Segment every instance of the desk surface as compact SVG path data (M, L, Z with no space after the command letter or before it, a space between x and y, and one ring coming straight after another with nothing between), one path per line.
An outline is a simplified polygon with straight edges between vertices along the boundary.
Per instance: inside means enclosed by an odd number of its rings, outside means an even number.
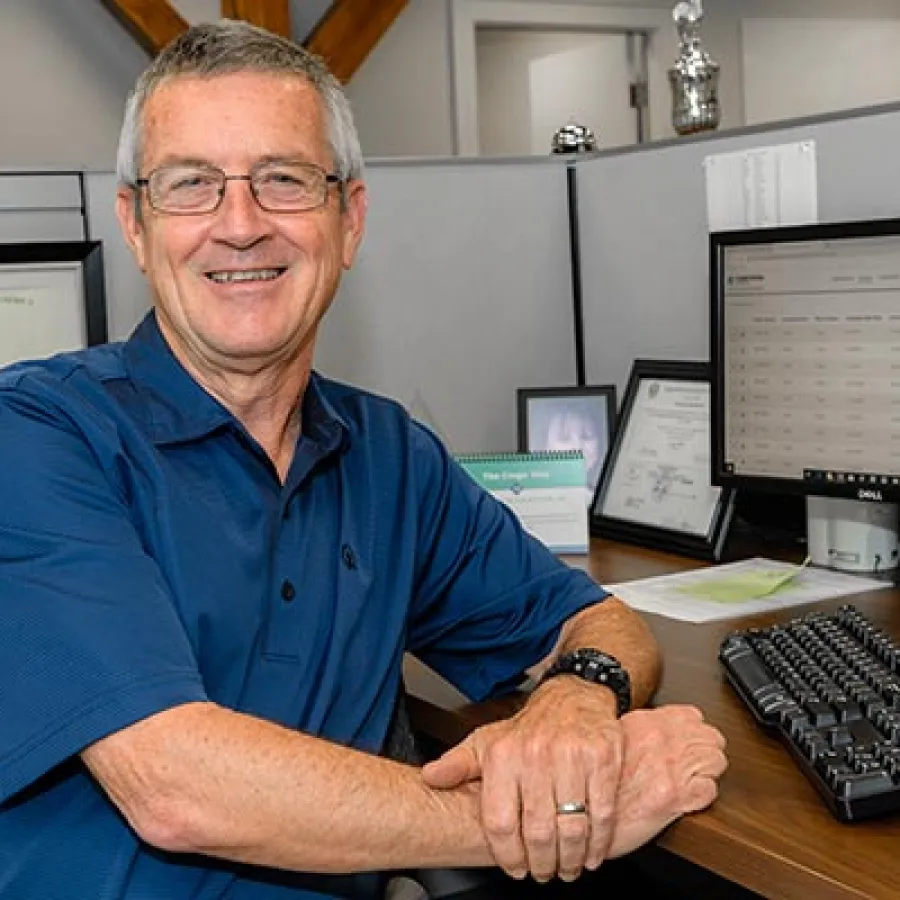
M719 643L727 632L747 624L766 624L814 609L816 605L795 608L784 613L706 624L692 624L650 615L645 616L663 649L665 670L655 703L689 702L702 708L707 719L723 732L728 742L729 769L722 780L719 799L710 809L677 822L658 839L659 845L691 862L769 898L780 900L840 900L900 897L900 816L850 824L838 824L778 741L763 733L723 679L717 658ZM607 541L593 541L590 556L566 558L571 564L585 569L602 584L685 570L702 565L694 560ZM886 630L900 637L900 590L891 588L853 596L852 602ZM444 728L447 740L456 740L471 727L496 717L504 707L489 703L467 706L455 711L457 724ZM832 600L817 607L833 610L839 603Z

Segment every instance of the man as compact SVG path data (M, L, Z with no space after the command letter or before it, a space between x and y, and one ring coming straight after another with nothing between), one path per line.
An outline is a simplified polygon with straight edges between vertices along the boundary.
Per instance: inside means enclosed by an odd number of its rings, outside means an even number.
M345 98L320 63L290 43L246 25L225 22L193 28L164 51L139 81L129 102L120 147L117 211L127 240L153 291L154 309L128 342L14 367L0 376L0 636L0 894L19 899L376 897L382 881L368 873L419 867L498 865L516 877L569 878L640 845L678 816L712 802L724 764L721 736L689 708L620 713L649 699L659 670L655 646L640 618L523 534L510 513L476 488L437 442L393 403L325 380L311 370L317 327L361 241L366 209L359 148ZM520 714L484 728L422 770L380 757L409 649L475 699L497 694L557 662ZM587 651L596 682L571 674Z

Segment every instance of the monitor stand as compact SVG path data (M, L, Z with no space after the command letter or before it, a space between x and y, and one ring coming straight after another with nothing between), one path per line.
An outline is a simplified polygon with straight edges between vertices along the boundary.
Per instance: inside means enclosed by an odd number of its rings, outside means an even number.
M813 564L850 572L878 574L898 568L900 549L898 542L898 505L893 503L868 502L849 499L817 497L809 496L807 500L807 537L810 560Z

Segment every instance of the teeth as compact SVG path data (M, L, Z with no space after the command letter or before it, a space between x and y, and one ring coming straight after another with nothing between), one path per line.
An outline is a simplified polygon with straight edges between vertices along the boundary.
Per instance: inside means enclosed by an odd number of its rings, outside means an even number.
M225 271L208 273L208 277L213 281L219 284L240 282L261 281L271 280L278 277L281 273L282 269L258 269L254 270Z

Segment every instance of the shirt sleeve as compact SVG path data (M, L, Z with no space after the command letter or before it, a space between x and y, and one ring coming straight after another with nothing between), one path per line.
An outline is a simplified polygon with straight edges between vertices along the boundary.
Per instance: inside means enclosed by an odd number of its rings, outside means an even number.
M0 392L0 723L0 804L68 758L103 737L165 708L206 698L191 647L158 567L143 549L125 498L82 428L54 404L36 400L24 392L6 388Z
M551 652L564 621L578 611L610 595L586 574L569 567L523 529L513 512L474 482L427 430L413 424L413 438L418 504L420 516L416 590L410 619L409 650L474 701L509 692L525 678L525 670Z

